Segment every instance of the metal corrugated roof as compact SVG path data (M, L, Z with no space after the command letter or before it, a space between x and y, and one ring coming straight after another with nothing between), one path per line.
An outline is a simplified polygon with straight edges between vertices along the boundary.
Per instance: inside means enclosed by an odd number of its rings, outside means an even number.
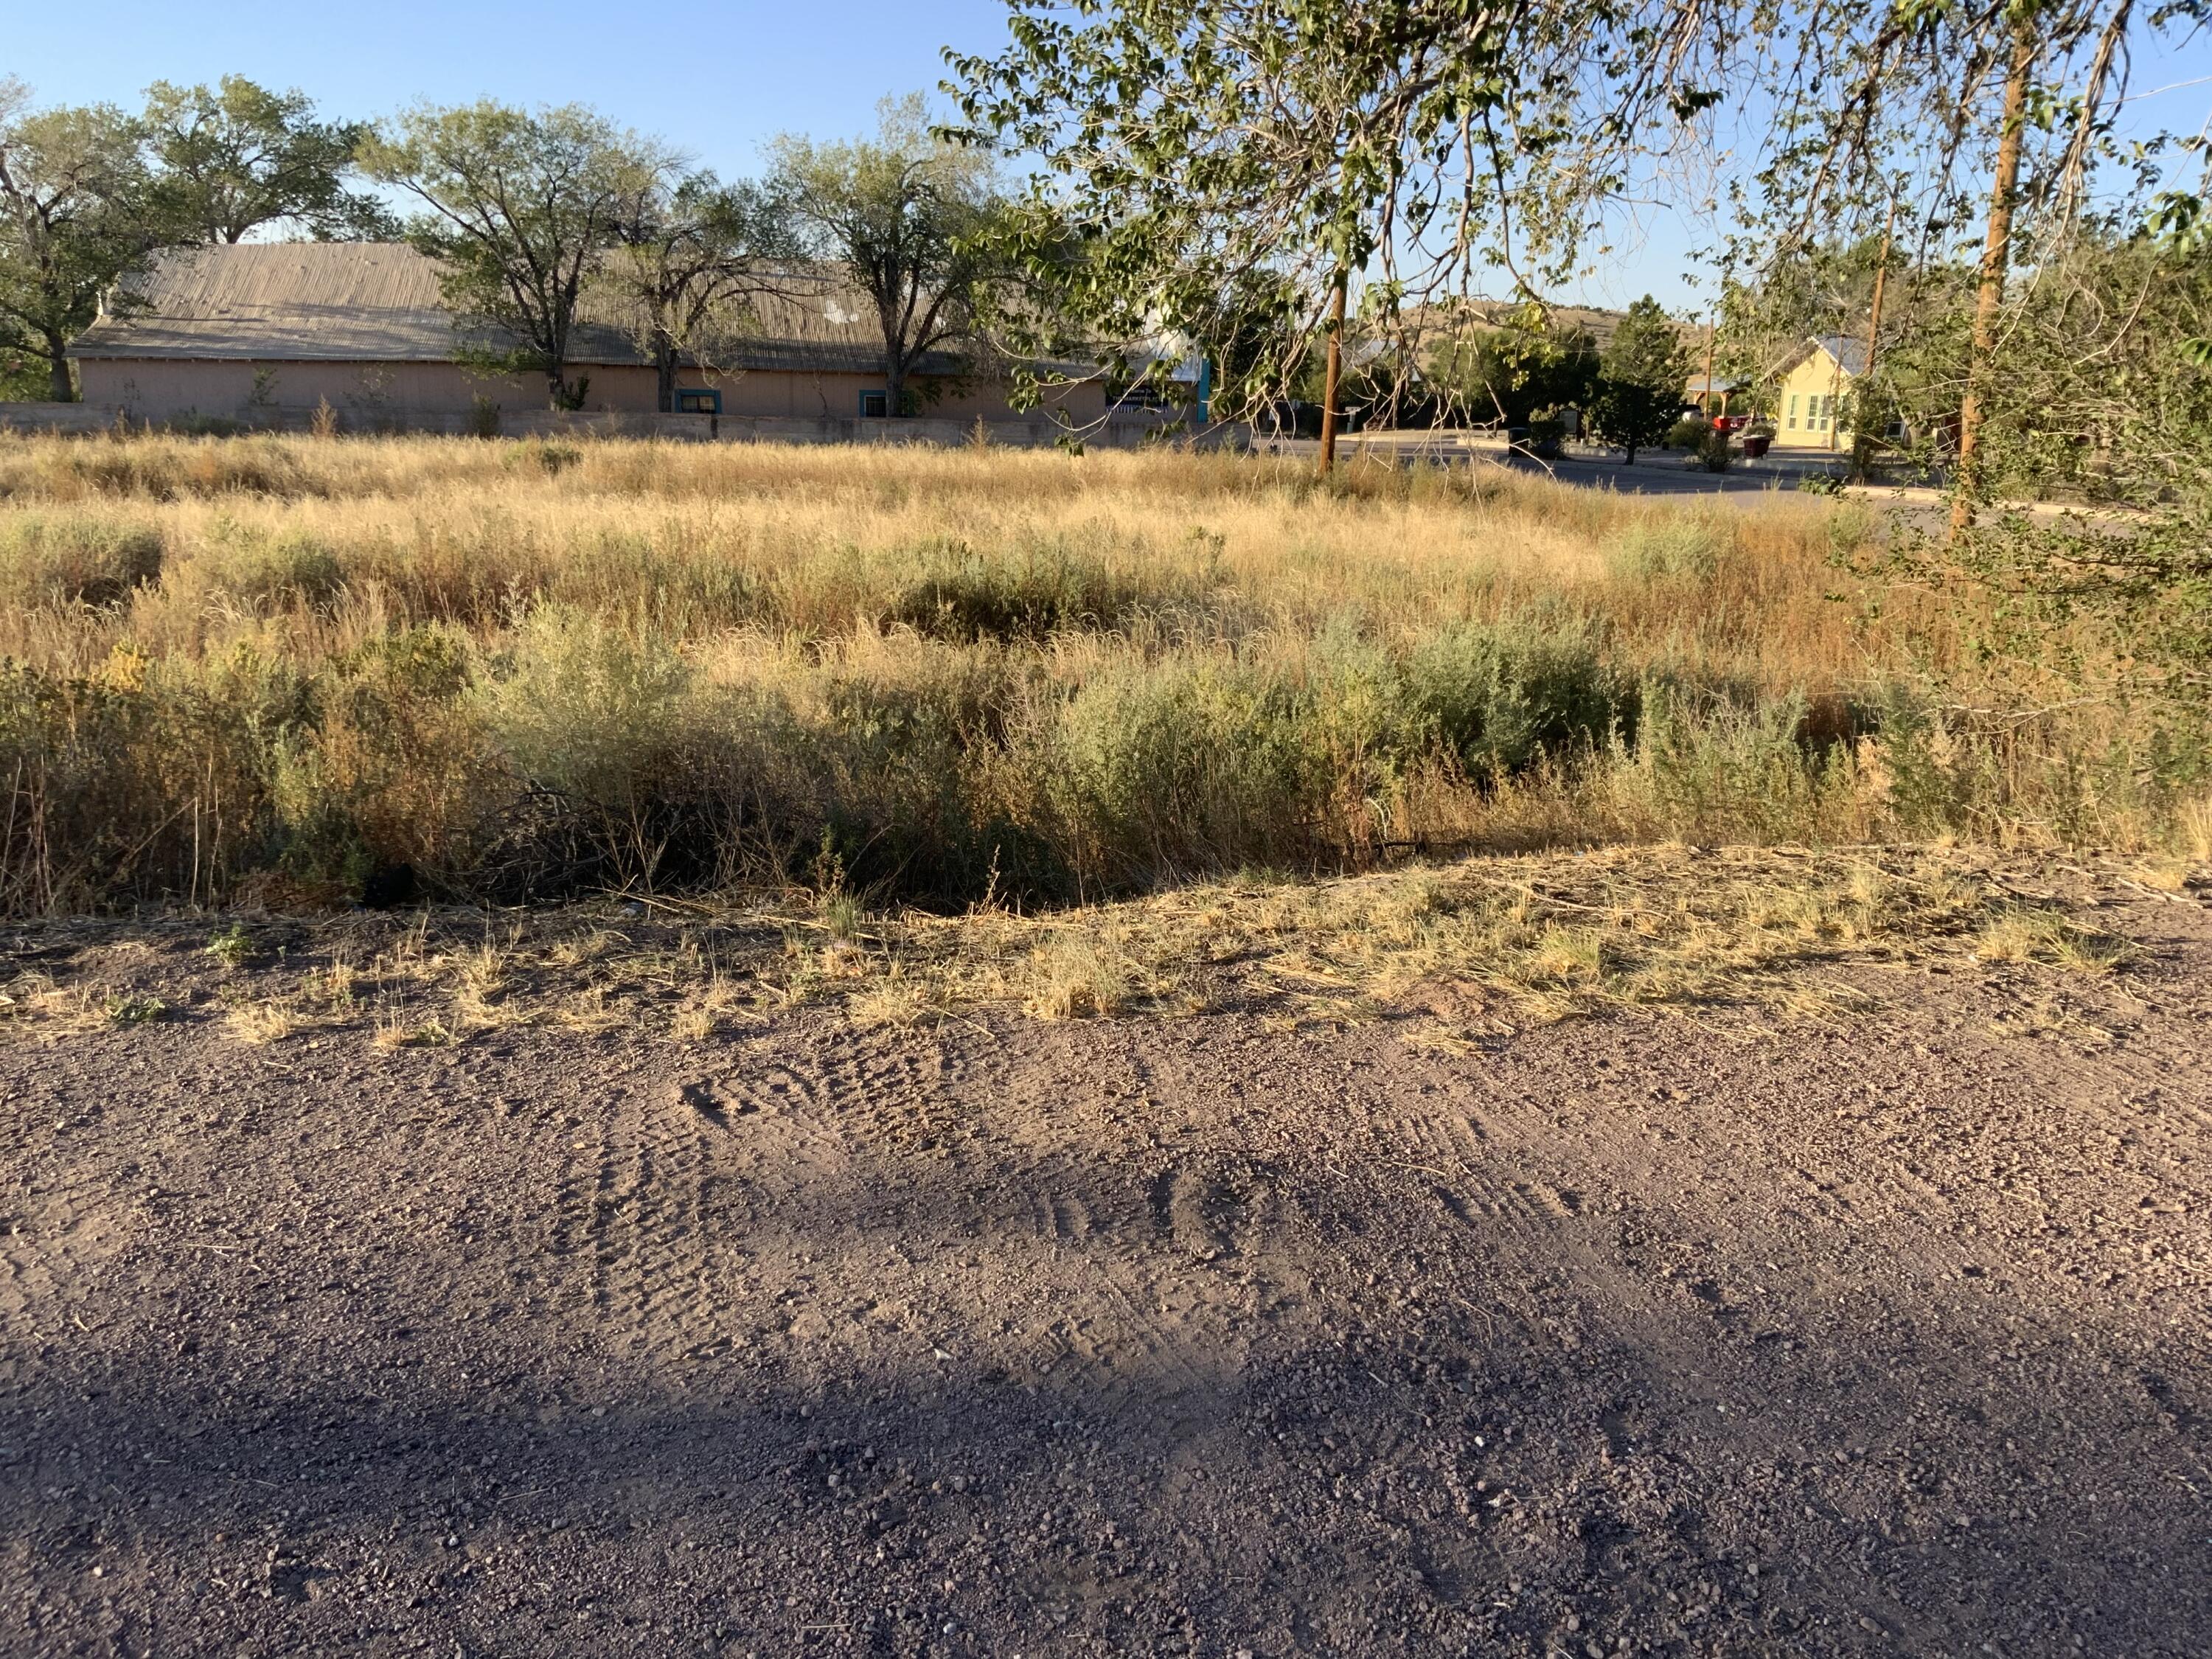
M442 303L436 264L410 245L379 243L250 243L163 255L136 286L147 307L129 315L106 317L77 337L70 354L80 358L407 362L452 362L465 346L497 349L503 342L495 330L461 327ZM883 367L882 337L872 303L830 272L804 269L763 273L774 288L754 301L750 327L715 356L718 366L736 369L872 373ZM576 325L569 361L580 366L644 364L631 331L604 312ZM932 351L917 368L921 374L950 374L962 367L955 354Z
M1863 337L1831 334L1818 337L1814 343L1836 360L1845 374L1856 377L1864 374L1867 364L1867 341Z
M1776 361L1769 373L1770 378L1790 373L1817 350L1825 350L1840 367L1844 374L1855 378L1865 374L1868 358L1865 337L1832 334L1808 337Z

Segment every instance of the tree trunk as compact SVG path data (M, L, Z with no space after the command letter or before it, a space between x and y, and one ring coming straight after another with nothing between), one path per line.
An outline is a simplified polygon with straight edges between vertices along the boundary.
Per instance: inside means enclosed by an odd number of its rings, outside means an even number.
M1348 271L1340 264L1335 276L1331 309L1332 325L1328 337L1320 443L1319 472L1324 478L1332 472L1334 460L1337 414L1340 381L1341 340L1345 317Z
M886 416L895 418L902 412L905 377L904 366L897 351L886 353Z
M2018 21L2005 88L2000 137L1982 261L1966 388L1960 409L1958 461L1949 528L1953 541L1972 527L1981 483L1980 431L1983 422L1982 398L1996 342L1998 320L2007 271L2025 124L2025 107L2030 76L2037 54L2037 43L2030 23Z
M67 356L67 341L58 334L49 331L44 337L50 364L50 397L52 401L66 403L77 401L77 395Z
M1866 353L1854 410L1854 472L1863 482L1870 471L1874 436L1864 428L1870 409L1888 266L1892 251L1896 204L1893 197L1888 207L1880 257L1874 279L1866 342Z
M657 407L661 414L675 413L678 354L674 342L664 337L656 343L655 361L657 380Z
M1635 465L1638 446L1632 442L1624 445L1626 455L1625 465L1632 467Z

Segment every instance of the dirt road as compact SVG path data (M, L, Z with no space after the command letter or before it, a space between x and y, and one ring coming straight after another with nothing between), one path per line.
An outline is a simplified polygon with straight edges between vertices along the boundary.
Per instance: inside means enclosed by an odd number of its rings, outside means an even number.
M2081 1018L2033 1036L1991 1029L2037 994L2025 970L1883 981L1887 1013L1855 1024L1778 1024L1747 1014L1571 1023L1465 1054L1416 1052L1388 1022L1319 1036L1272 1034L1241 1017L859 1033L824 1010L710 1043L514 1031L446 1050L381 1052L359 1034L249 1048L189 1018L0 1051L0 1651L27 1655L376 1655L2203 1654L2212 1620L2212 913L2148 901L2125 919L2149 954Z

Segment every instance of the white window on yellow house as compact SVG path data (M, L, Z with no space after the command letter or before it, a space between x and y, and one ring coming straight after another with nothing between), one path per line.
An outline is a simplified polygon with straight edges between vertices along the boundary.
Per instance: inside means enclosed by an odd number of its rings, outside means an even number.
M1788 428L1794 429L1797 428L1800 400L1800 394L1792 394L1790 399L1787 423Z

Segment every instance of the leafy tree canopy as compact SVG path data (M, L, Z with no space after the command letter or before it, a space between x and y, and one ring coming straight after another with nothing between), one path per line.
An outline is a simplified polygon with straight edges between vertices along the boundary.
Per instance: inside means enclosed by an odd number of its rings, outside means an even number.
M882 337L890 408L904 410L908 380L926 353L950 346L974 343L984 286L998 267L992 234L1001 206L995 165L988 152L933 135L919 95L881 105L878 135L872 140L824 143L787 134L774 143L769 188L784 205L800 244L813 256L838 265L872 303Z
M1549 0L1489 11L1443 0L1168 0L1115 6L1091 0L1011 0L1011 44L999 56L951 55L952 82L970 139L1036 157L1042 167L1019 249L1069 309L1107 338L1139 338L1166 330L1209 344L1231 331L1224 304L1258 272L1274 272L1300 300L1300 313L1268 354L1267 374L1243 377L1241 397L1255 408L1295 381L1339 270L1363 272L1361 327L1370 335L1406 335L1453 314L1437 303L1499 280L1527 295L1571 270L1594 213L1621 188L1637 154L1666 142L1716 97L1710 76L1744 24L1734 9L1692 0L1654 7L1617 0ZM1070 227L1084 257L1061 257Z
M1649 294L1632 304L1605 347L1601 360L1602 374L1610 381L1651 389L1680 400L1692 370L1692 353L1678 325Z
M224 76L216 88L156 82L149 89L143 123L157 174L149 203L154 211L177 221L192 239L211 244L236 244L255 231L273 226L295 227L319 239L374 238L394 234L391 217L373 197L348 188L356 149L369 131L365 124L319 121L311 101L301 92L273 93L241 76Z
M570 374L569 354L583 290L624 210L674 161L665 149L577 105L527 111L488 100L458 107L416 106L363 143L362 161L371 176L398 187L422 205L409 226L410 240L441 264L447 300L461 319L489 324L520 343L511 350L483 354L487 365L542 373L553 407L580 407L587 383Z
M76 397L66 354L69 343L107 308L127 311L135 301L127 279L168 233L149 204L149 180L140 125L112 105L35 110L21 82L0 80L0 351L43 363L50 398L66 402Z
M785 274L777 268L796 247L779 205L769 193L749 181L726 185L709 172L685 172L672 165L643 168L612 224L612 242L597 271L596 286L615 311L629 318L630 333L656 366L659 409L672 410L678 365L684 358L717 365L744 333L755 297L781 287Z

